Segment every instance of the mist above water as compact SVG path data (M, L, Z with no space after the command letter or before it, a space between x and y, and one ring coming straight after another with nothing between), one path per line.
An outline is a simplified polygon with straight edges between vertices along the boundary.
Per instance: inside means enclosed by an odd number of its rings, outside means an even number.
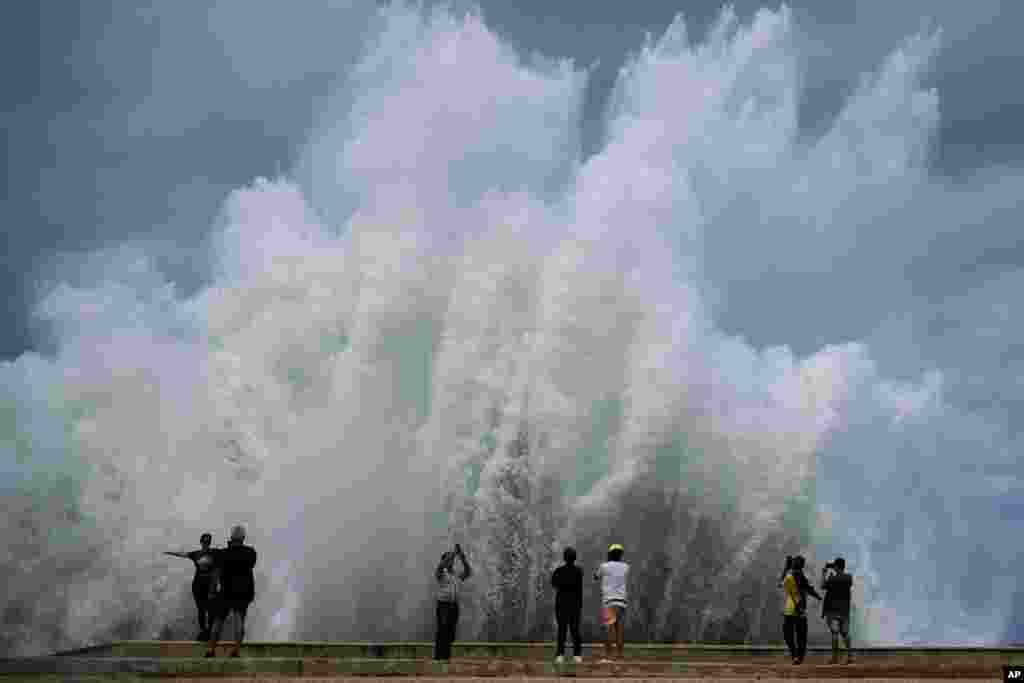
M159 555L244 522L261 557L251 639L428 639L433 629L431 570L451 542L463 544L476 572L465 593L459 639L542 639L553 634L549 577L566 544L574 545L587 572L619 541L633 567L628 638L640 640L778 640L780 600L776 583L784 554L805 553L813 569L840 553L856 576L859 642L997 642L1010 618L1004 596L1016 590L1007 525L991 507L992 481L969 468L972 450L1010 467L1007 428L948 402L941 366L908 381L886 378L868 342L831 343L799 356L786 347L756 348L720 326L712 294L723 279L777 271L826 272L888 212L914 213L919 196L941 206L956 193L928 176L928 147L940 120L938 94L920 86L939 36L914 36L869 74L822 137L803 139L797 126L801 63L789 10L762 11L746 26L726 10L703 43L692 44L680 19L638 52L619 75L602 152L578 163L578 129L587 74L568 61L520 58L472 15L413 11L399 5L381 10L380 30L311 135L297 167L283 178L257 180L227 197L212 240L217 277L195 297L183 297L156 272L151 255L128 247L93 255L102 275L53 288L38 307L60 341L53 357L28 354L0 368L2 400L4 652L27 653L116 638L190 637L189 566ZM597 589L588 585L585 630L597 633Z

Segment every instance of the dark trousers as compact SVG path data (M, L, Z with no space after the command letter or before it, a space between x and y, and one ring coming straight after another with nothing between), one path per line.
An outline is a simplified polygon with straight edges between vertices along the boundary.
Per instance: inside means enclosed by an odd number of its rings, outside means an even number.
M192 591L197 610L198 620L200 632L200 639L204 639L208 633L213 621L213 614L211 613L210 586L208 582L204 581L193 581L192 586Z
M783 629L785 641L793 658L801 660L805 657L806 651L808 628L807 616L793 616L785 615L784 620Z
M557 643L556 654L560 656L564 655L567 630L572 636L574 656L581 656L582 650L582 646L580 632L580 625L581 607L571 606L567 608L560 607L556 608L557 630Z
M449 660L451 656L451 646L455 639L456 629L459 616L459 608L457 603L438 601L436 612L437 627L436 631L434 660Z

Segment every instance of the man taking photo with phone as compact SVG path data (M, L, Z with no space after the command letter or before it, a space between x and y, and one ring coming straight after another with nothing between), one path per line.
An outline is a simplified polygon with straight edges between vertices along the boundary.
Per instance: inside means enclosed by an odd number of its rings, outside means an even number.
M822 571L822 579L821 586L825 593L823 604L822 614L826 621L831 632L832 640L832 664L839 664L839 637L843 637L847 650L846 664L852 663L851 644L849 633L849 627L852 593L852 576L845 572L845 560L840 557L833 562L825 565Z

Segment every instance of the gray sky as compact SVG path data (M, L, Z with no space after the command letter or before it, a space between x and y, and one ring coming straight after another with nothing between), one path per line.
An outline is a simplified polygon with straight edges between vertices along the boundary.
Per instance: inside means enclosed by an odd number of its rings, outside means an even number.
M0 284L7 293L8 324L0 338L0 356L9 358L35 346L31 310L39 283L53 277L55 255L131 242L158 244L162 268L187 293L205 280L205 239L225 193L255 177L290 168L324 98L335 88L360 50L370 6L358 3L156 3L147 11L141 3L39 1L7 4L2 29L4 82L2 112L7 162L2 210L4 267ZM933 157L934 173L957 177L986 166L1024 161L1024 92L1012 86L1024 65L1024 51L1013 32L1024 17L1024 6L1015 2L816 2L801 0L792 3L805 58L805 85L799 120L809 136L825 129L862 74L922 26L942 29L943 45L932 78L941 95L942 124ZM599 149L603 106L625 55L640 48L645 34L658 35L677 13L684 13L693 36L700 37L721 6L717 1L700 0L611 3L484 0L482 10L488 25L516 48L596 65L588 87L582 143L584 155ZM1024 257L1015 234L1005 234L988 243L963 245L954 234L941 238L927 261L914 264L914 290L929 295L954 296L994 274L1019 267ZM784 332L753 314L742 282L733 284L722 325L763 343L785 342L804 349L831 335L819 325L814 335ZM834 321L836 339L869 335L891 312ZM733 5L744 19L765 3L742 0ZM787 285L798 299L802 284L795 278Z

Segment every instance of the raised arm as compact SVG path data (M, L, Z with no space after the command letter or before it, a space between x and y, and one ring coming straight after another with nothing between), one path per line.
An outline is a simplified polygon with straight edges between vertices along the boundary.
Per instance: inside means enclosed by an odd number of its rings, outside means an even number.
M169 551L165 551L163 554L171 556L179 557L185 559L191 559L189 555L186 553Z
M472 570L464 554L460 547L458 550L458 555L463 567L463 571L461 577L463 581L467 580L472 574Z
M444 571L451 566L451 558L444 554L441 559L435 572L435 578L440 581L442 578Z

